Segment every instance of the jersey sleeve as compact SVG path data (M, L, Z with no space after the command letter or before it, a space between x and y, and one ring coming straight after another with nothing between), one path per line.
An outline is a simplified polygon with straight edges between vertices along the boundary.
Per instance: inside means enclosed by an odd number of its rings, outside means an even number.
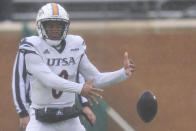
M75 93L80 94L83 87L83 84L76 83L68 80L66 80L60 77L51 71L49 67L45 64L40 56L36 54L32 53L27 53L25 56L26 65L27 69L27 71L41 83L46 87L52 89L52 88L54 89L61 90L67 92Z
M27 83L26 71L24 58L24 54L20 52L18 52L16 56L15 61L13 68L12 81L12 91L14 102L16 108L17 114L18 112L19 117L25 117L29 115L28 113L28 109L29 103L26 98L27 94L29 94L29 91L27 86L29 86L30 85L25 83Z
M84 97L80 95L78 95L79 102L80 102L83 107L88 106L90 106L88 102L87 98ZM80 73L79 76L78 82L81 83L85 83L85 79L84 78Z
M101 73L89 60L86 55L87 54L84 54L81 59L79 67L79 72L84 76L85 80L89 81L90 80L95 79L94 86L98 88L101 88L118 83L127 79L128 77L125 72L125 69L123 68L119 70L113 72L109 72Z

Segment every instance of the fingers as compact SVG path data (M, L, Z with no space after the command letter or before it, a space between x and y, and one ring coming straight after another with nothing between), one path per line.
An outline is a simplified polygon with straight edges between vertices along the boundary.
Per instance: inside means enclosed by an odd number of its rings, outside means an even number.
M125 71L128 76L132 76L131 75L135 70L135 65L133 61L133 60L128 57L128 53L126 51L124 54L124 67Z
M135 70L130 68L128 69L126 69L126 74L129 76L133 75L132 74Z
M27 124L23 123L20 123L20 128L24 128L22 129L26 128Z
M88 122L93 126L95 124L96 120L96 116L95 115L89 107L84 107L83 109L83 113L84 112L86 116L84 117L88 117L85 119L90 121Z
M135 64L131 64L133 63L129 64L129 67L133 69L134 71L135 69Z
M129 58L129 60L130 64L134 64L134 61L133 60Z
M128 55L128 53L126 51L124 54L124 60L129 60Z
M89 94L91 99L97 104L98 104L98 102L96 98L95 97L95 96L101 99L104 97L100 94L98 94L103 92L103 89L93 88L92 89L89 93L91 94Z
M90 96L93 101L97 104L99 104L96 98L92 95Z
M90 118L89 118L93 125L96 123L96 116L92 113L91 115L90 113Z
M91 91L92 91L96 93L100 93L104 92L104 90L99 88L93 88L92 86Z
M124 67L127 68L128 68L130 64L130 60L128 56L128 53L126 51L124 54Z
M19 122L20 120L20 128L26 128L27 125L29 121L29 117L23 117L25 118L20 118Z
M95 79L93 79L85 83L83 89L82 87L81 95L87 98L89 102L90 105L93 105L93 101L97 104L98 104L98 100L97 102L96 97L101 98L102 100L103 97L101 93L105 90L97 88L95 88L93 86L93 82L94 84Z
M101 99L104 97L102 95L95 92L91 92L89 93L93 96L96 96Z
M95 96L96 96L101 99L103 98L103 96L94 92L90 92L89 99L88 98L90 105L93 105L93 101L92 103L93 100L96 104L100 104L99 103L96 98Z

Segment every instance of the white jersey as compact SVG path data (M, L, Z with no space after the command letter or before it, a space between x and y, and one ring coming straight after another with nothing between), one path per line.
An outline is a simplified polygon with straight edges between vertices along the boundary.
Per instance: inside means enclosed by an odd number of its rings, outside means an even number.
M73 106L75 99L75 93L80 94L83 87L83 84L76 83L77 79L77 74L81 73L84 77L86 81L92 80L93 78L95 79L94 86L98 88L104 87L127 79L124 68L114 72L104 73L100 73L97 69L88 59L85 53L86 47L84 40L80 36L68 35L65 40L65 45L62 49L58 51L54 48L50 46L41 38L37 36L28 37L24 39L21 43L20 47L20 51L25 52L25 56L27 71L31 75L30 79L30 83L32 88L31 96L32 100L32 106L36 108L49 107L62 107Z

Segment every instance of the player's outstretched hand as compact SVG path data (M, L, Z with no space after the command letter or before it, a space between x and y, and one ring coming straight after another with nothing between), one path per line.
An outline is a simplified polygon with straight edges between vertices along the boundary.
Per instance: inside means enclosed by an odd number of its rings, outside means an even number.
M133 61L128 57L128 53L126 51L124 54L124 65L125 71L127 76L131 76L131 75L135 70L135 66Z
M101 93L103 93L104 90L102 89L100 89L93 87L93 82L94 84L95 79L93 79L85 83L82 89L81 94L83 96L87 98L89 103L91 104L89 105L93 105L92 100L97 104L98 104L98 102L95 97L96 96L102 99L103 97Z

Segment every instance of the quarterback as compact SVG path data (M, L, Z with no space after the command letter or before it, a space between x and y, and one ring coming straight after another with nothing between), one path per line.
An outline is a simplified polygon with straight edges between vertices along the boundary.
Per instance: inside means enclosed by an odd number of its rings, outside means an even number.
M103 73L99 72L97 68L91 63L86 54L86 44L82 37L74 35L67 35L70 22L68 13L63 7L56 3L48 3L42 7L38 12L36 20L37 28L39 36L33 36L22 39L20 43L19 50L25 54L26 67L27 71L30 76L31 96L32 103L30 109L30 120L25 131L85 131L85 129L79 120L78 116L86 113L79 111L75 105L75 95L79 94L87 98L89 102L96 101L95 96L101 98L102 98L103 87L118 83L125 80L132 75L135 68L134 64L129 60L127 51L124 55L124 67L116 71ZM84 78L86 82L83 84L77 82L78 74L81 74Z

